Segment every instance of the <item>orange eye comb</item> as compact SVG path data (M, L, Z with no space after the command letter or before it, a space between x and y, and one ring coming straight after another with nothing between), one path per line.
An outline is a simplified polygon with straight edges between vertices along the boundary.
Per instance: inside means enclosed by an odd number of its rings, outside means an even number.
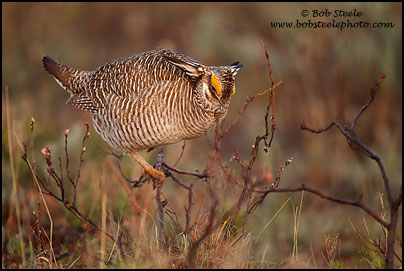
M216 75L212 75L211 77L211 81L214 86L216 89L217 95L219 96L221 92L221 88L217 77Z

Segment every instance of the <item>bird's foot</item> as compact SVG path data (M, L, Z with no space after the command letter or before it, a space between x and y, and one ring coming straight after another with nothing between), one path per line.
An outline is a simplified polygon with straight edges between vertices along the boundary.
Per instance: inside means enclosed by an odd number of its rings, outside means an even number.
M165 174L159 170L155 169L142 157L137 153L132 153L130 154L133 159L138 162L139 165L144 169L145 173L149 174L152 178L162 181L164 180Z
M149 167L151 168L145 169L145 172L151 176L155 179L157 179L163 181L165 177L165 174L162 172L153 168L154 167Z

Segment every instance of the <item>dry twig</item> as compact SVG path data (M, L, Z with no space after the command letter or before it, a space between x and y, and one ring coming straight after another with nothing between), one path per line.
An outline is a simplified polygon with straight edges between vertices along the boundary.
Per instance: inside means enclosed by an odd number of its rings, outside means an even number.
M78 182L80 178L80 171L84 163L83 157L85 150L85 143L89 136L89 126L85 121L86 131L84 137L83 137L80 155L80 164L77 172L77 176L74 182L70 175L69 162L69 156L67 147L69 130L67 129L64 134L65 138L66 171L69 182L73 187L73 200L71 201L66 198L65 191L65 185L62 170L60 176L54 169L52 161L51 148L47 147L43 148L41 152L44 156L45 161L48 167L45 169L48 173L48 182L46 183L37 173L33 168L31 171L34 177L39 183L43 190L42 193L52 197L63 204L67 210L68 210L86 225L87 223L89 224L98 231L102 231L93 221L83 214L76 205L77 189ZM32 121L30 127L31 130L30 135L26 143L23 143L23 153L22 158L28 166L31 169L31 164L27 157L27 152L28 146L31 140L34 127L34 121ZM54 181L59 189L59 193L54 192L49 186L49 182L51 179ZM104 232L110 239L115 240L108 232ZM61 159L59 156L59 166L61 170Z
M373 101L377 92L380 88L380 83L387 77L381 73L380 78L376 83L375 86L371 88L370 98L366 104L361 108L351 125L343 125L335 121L332 122L324 128L320 129L314 129L307 127L303 122L300 129L315 133L321 133L326 131L335 126L345 136L350 147L354 150L358 150L376 162L380 170L383 179L384 185L387 195L387 199L389 204L391 217L389 223L386 222L372 211L363 205L362 203L358 204L351 204L362 208L374 218L388 230L387 250L385 260L386 264L386 268L393 268L394 258L394 250L395 236L398 217L398 210L402 200L402 184L399 193L397 197L394 197L391 191L389 179L388 178L383 164L380 157L364 144L360 140L355 130L355 128L360 117Z

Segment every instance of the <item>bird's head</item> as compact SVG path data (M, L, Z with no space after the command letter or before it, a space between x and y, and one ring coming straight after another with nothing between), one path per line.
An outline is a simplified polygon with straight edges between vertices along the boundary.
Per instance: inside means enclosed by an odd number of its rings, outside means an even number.
M181 69L190 77L190 79L194 84L194 90L200 101L212 108L219 108L226 109L229 105L231 97L235 92L235 77L240 69L244 66L238 62L239 61L227 66L205 66L195 61L191 61L172 57L168 57L167 60Z

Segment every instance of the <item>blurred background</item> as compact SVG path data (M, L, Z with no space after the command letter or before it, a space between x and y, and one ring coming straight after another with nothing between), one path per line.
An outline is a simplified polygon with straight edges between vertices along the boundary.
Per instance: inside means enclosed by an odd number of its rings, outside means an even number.
M17 140L27 140L31 116L36 122L29 157L37 163L37 170L46 177L44 162L40 150L46 146L51 147L54 159L64 152L64 130L70 128L69 147L72 153L71 164L77 167L85 120L91 124L77 202L95 221L100 222L100 191L107 191L109 212L128 218L133 214L125 192L111 168L113 157L105 155L98 147L106 149L106 145L94 130L89 115L65 104L69 96L42 67L41 59L45 54L69 66L85 70L93 70L107 62L152 49L165 48L180 52L208 65L225 65L238 61L245 65L236 77L236 91L226 118L225 127L235 118L246 97L262 91L270 86L267 64L261 42L265 43L270 54L274 81L283 81L276 91L276 129L274 141L267 156L261 149L252 173L258 180L268 173L275 175L286 160L293 156L294 160L282 174L280 187L296 187L303 184L341 198L355 199L363 193L363 201L378 213L383 212L379 192L387 205L382 179L376 163L348 146L344 137L334 128L320 135L299 131L303 120L309 127L320 128L335 120L341 123L351 123L359 110L369 99L370 90L383 72L386 76L374 102L360 119L357 129L360 139L381 157L395 193L402 182L402 3L392 3L146 3L2 3L2 221L3 267L12 267L19 260L14 260L8 246L17 231L12 190L12 174L10 164L10 149L13 155L24 238L29 239L32 214L40 197L27 167L20 157L22 153ZM381 227L361 210L332 203L306 193L303 199L299 228L298 243L300 268L328 266L323 257L326 234L340 235L340 261L347 267L371 267L362 261L362 244L355 236L351 222L361 228L365 220L371 236L384 238ZM299 205L302 194L274 193L250 216L246 228L256 240L251 245L251 257L264 263L263 267L288 267L292 257L294 225L293 207ZM228 160L237 148L241 159L247 159L256 135L265 133L264 118L268 96L255 100L223 143L223 158ZM275 28L273 22L309 21L345 21L392 22L393 28L319 29ZM187 142L183 157L176 167L186 170L203 169L209 155L212 133ZM58 203L47 197L55 224L55 249L62 249L68 235L78 230L80 223ZM212 183L221 197L221 215L236 202L241 191L222 178ZM163 192L182 218L187 194L169 180L165 182ZM356 10L365 14L359 18L301 17L302 10L326 10ZM180 154L183 142L164 147L165 160L173 165ZM154 198L151 184L132 192L141 204L147 197ZM141 170L128 158L124 158L124 172L136 179ZM195 186L195 202L199 202L205 185L190 178L183 179ZM155 162L157 150L143 155L151 162ZM288 202L269 226L264 227L289 198ZM43 210L41 217L45 227L49 223ZM239 170L237 163L232 161L231 166L236 174ZM6 109L10 114L10 127L6 120ZM152 199L150 208L155 215L155 204ZM5 104L7 88L9 93L9 104ZM400 256L402 247L396 246ZM402 240L400 229L397 238ZM398 229L402 228L401 216Z

